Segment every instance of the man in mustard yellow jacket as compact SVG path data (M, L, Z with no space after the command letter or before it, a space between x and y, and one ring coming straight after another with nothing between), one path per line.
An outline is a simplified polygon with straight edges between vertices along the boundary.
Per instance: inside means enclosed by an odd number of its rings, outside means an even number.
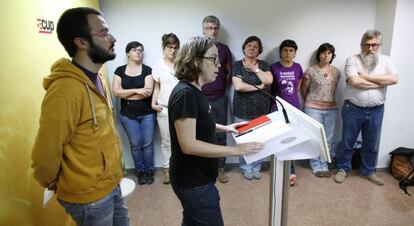
M114 44L116 40L109 31L106 23L100 12L91 8L73 8L64 12L57 23L57 33L59 40L72 59L60 59L52 65L50 75L44 79L43 86L46 92L41 108L40 125L32 153L34 177L42 186L54 189L57 194L58 201L79 225L129 225L128 210L124 203L119 185L122 175L120 142L114 124L110 94L105 84L105 80L97 72L106 61L115 59Z

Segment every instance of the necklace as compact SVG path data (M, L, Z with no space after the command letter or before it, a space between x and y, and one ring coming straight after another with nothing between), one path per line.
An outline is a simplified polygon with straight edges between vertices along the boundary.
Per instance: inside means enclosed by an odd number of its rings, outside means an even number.
M326 68L321 68L319 65L318 68L322 75L326 78L328 77L328 73L330 69L330 68L329 64Z

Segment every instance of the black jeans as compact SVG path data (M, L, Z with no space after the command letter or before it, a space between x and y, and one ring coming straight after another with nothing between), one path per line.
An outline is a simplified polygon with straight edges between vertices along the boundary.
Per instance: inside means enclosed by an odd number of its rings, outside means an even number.
M212 101L209 102L210 106L211 106L215 116L215 119L216 123L223 125L227 125L228 103L227 97L225 96L224 96L216 100ZM218 145L226 145L226 134L224 133L216 133L217 141ZM219 168L223 168L225 164L226 158L227 157L221 157L223 158L219 158Z
M183 208L183 217L182 226L224 226L220 205L220 199L218 191L214 184L215 184L215 180L205 185L191 188L184 188L177 185L173 180L171 183L172 187L176 195L180 201Z

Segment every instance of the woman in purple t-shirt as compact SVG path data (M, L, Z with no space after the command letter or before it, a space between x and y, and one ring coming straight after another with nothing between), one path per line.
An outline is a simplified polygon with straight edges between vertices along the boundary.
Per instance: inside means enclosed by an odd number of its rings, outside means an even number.
M301 109L301 104L299 99L298 92L300 89L303 72L301 65L293 61L296 55L296 52L298 48L296 42L288 39L281 42L279 49L280 61L275 63L271 65L271 71L273 75L272 94L280 97L299 109ZM295 169L293 161L291 163L290 181L290 185L293 186L295 185L296 181ZM276 110L276 104L272 102L272 111Z

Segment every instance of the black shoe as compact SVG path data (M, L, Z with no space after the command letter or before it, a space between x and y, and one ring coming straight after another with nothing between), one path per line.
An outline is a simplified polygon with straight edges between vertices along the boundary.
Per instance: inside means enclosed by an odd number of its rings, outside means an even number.
M335 169L336 169L336 158L331 158L331 163L328 163L328 169L331 171Z
M154 181L154 171L150 170L151 171L147 171L145 174L147 182L147 184L152 184Z
M142 185L148 183L147 179L146 174L145 172L139 172L138 175L138 184Z

